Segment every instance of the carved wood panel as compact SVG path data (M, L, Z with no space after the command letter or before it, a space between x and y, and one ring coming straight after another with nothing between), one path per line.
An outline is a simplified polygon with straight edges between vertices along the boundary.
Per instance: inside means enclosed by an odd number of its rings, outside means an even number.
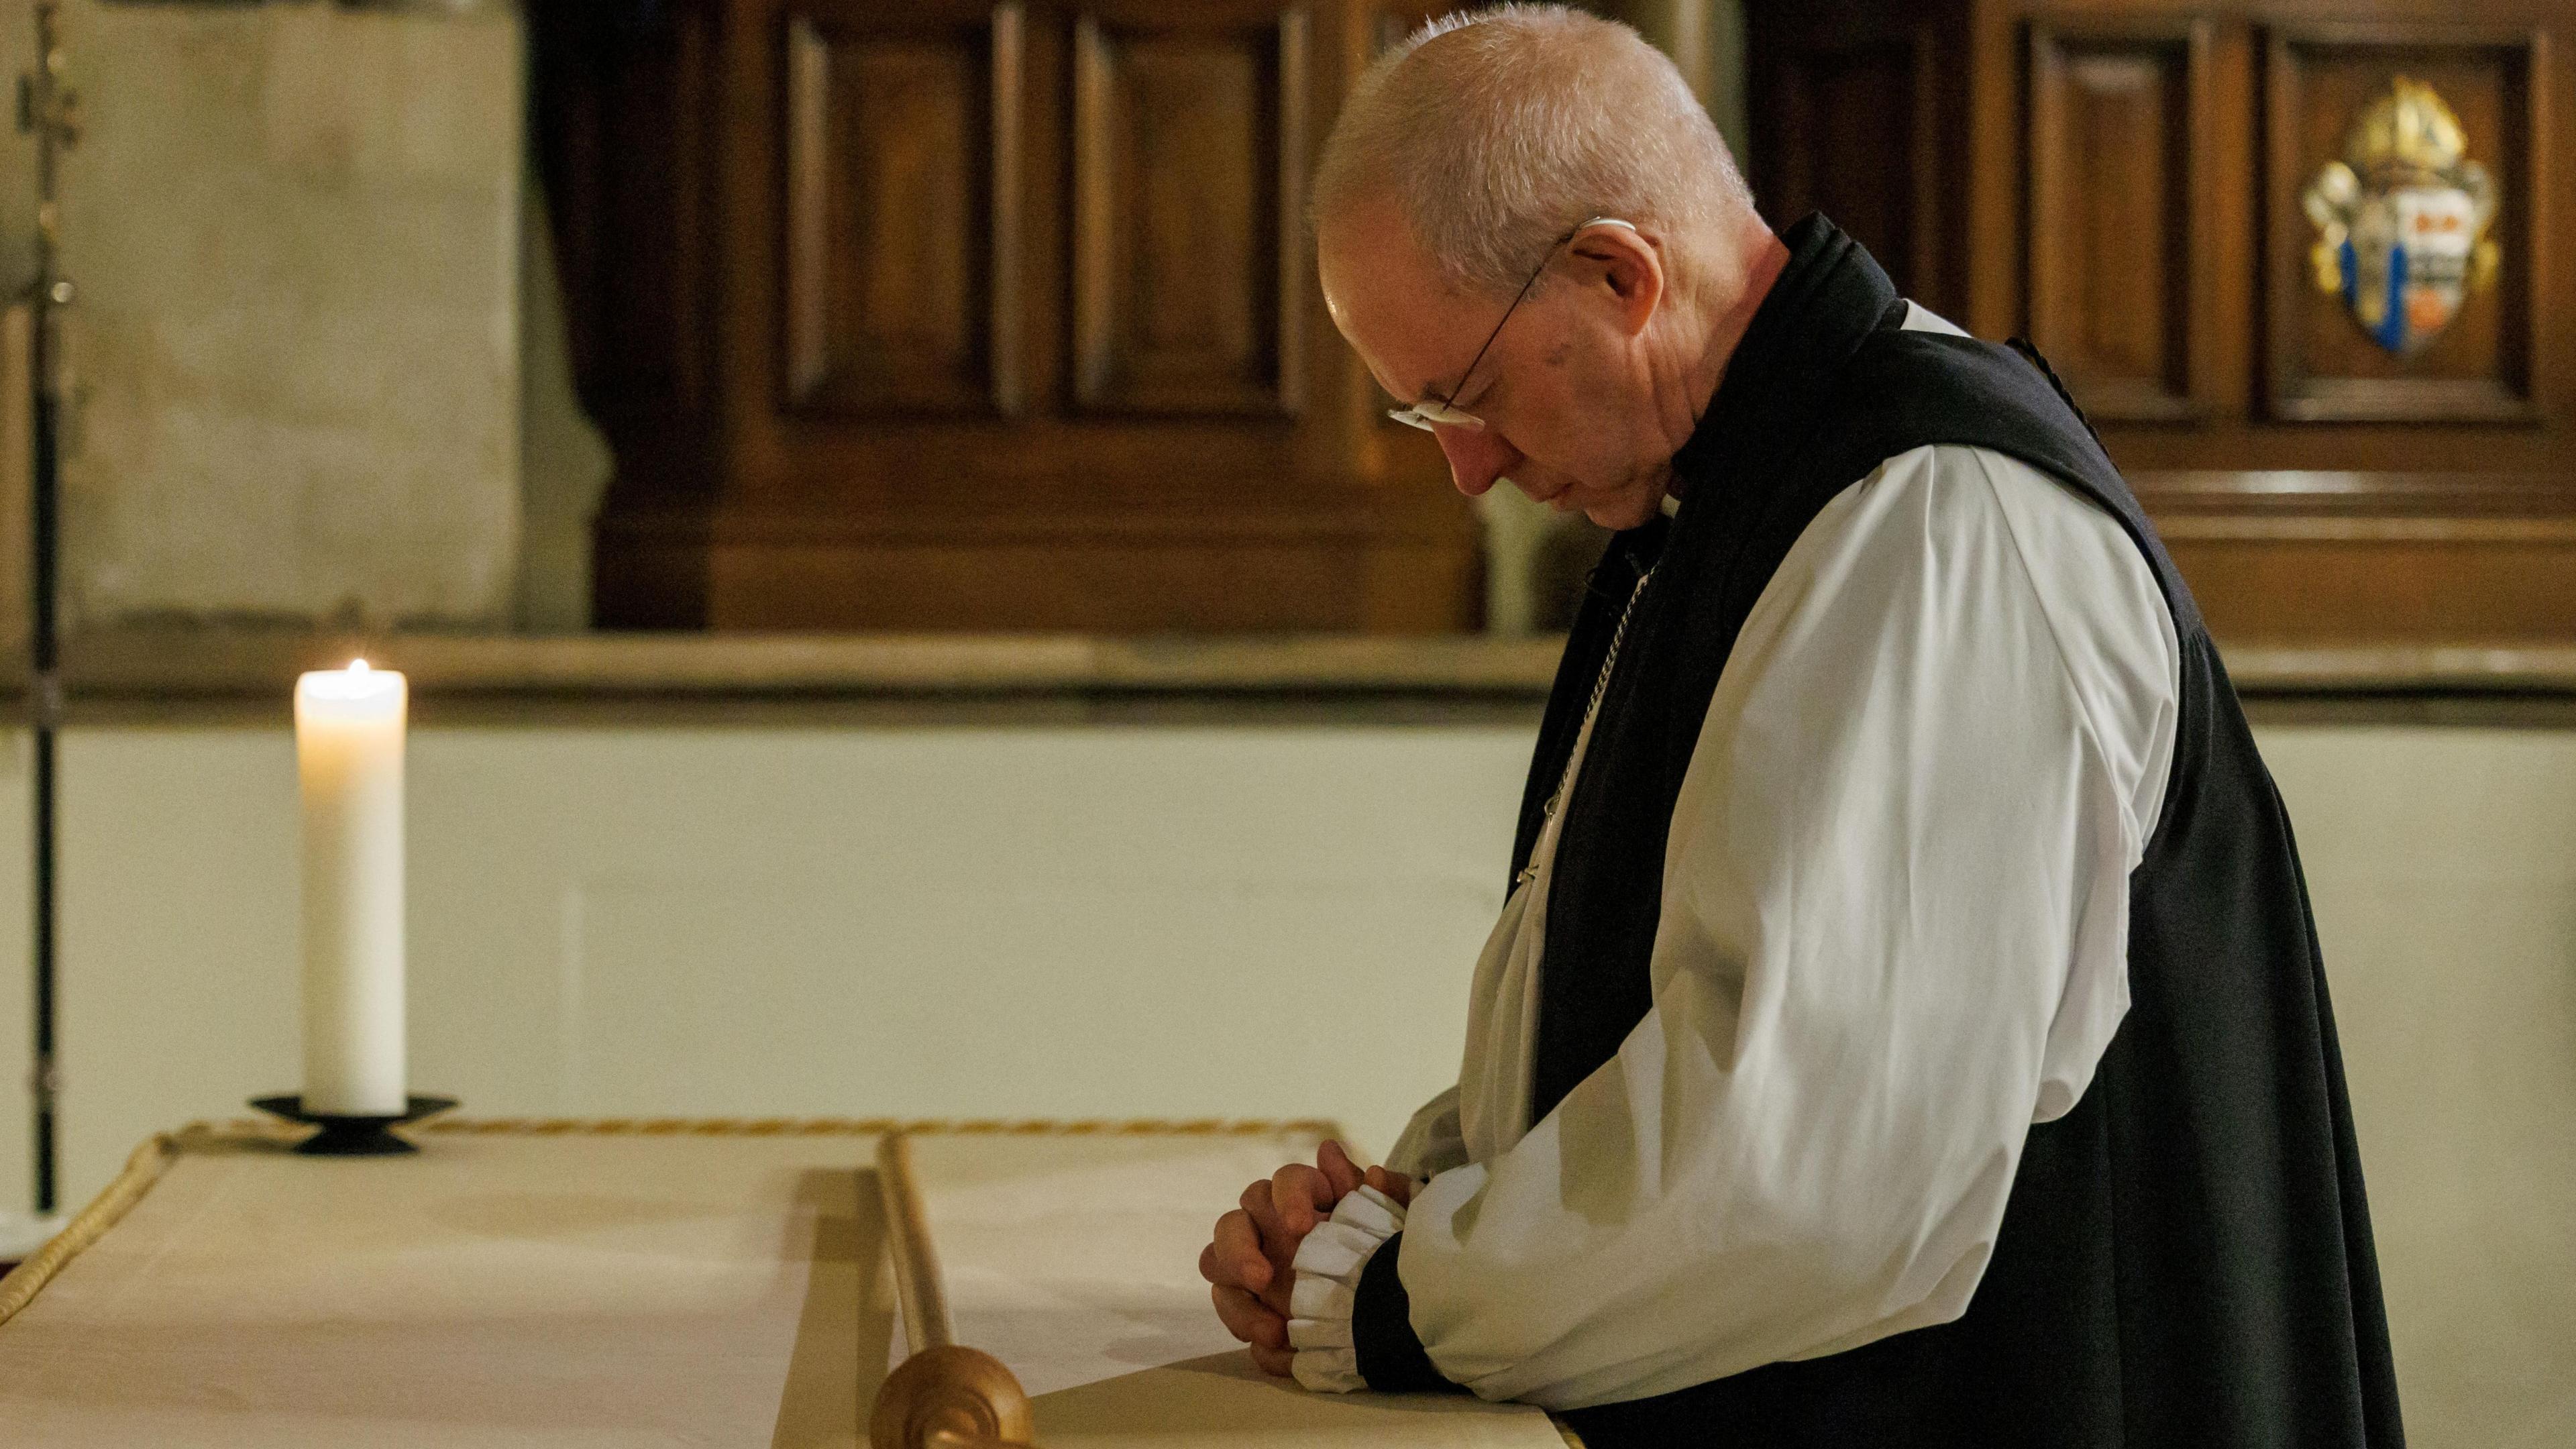
M1076 21L1073 67L1074 230L1074 396L1085 409L1166 414L1295 413L1302 402L1299 358L1304 267L1302 200L1306 140L1307 34L1305 11L1292 7L1272 17L1200 16L1168 7L1148 15L1085 14Z
M2342 641L2576 637L2576 277L2556 248L2576 223L2576 195L2552 165L2576 147L2576 62L2562 0L1781 0L1746 6L1755 188L1767 214L1784 223L1817 203L1862 234L1910 294L1936 306L1926 259L1957 265L1964 280L1951 318L1992 339L2025 329L2054 360L2161 528L2221 637ZM2377 295L2404 298L2367 324L2322 262L2305 192L2400 75L2437 91L2494 190L2495 276L2457 309L2407 293L2448 263L2377 282ZM2404 186L2455 187L2467 173L2438 157L2363 174L2323 211L2357 217L2356 194ZM1939 62L1928 76L1896 63L1907 37ZM2411 219L2458 197L2414 198ZM1964 108L1925 105L1926 86ZM2382 255L2355 253L2355 279Z
M1020 401L1016 268L1020 187L1018 171L1022 12L1016 3L959 9L823 5L789 12L784 73L782 338L787 402L793 409L823 414L1013 412Z
M2033 24L2030 35L2028 154L2030 198L2026 243L2029 331L2093 416L2105 420L2173 421L2200 413L2209 390L2198 315L2212 279L2206 198L2209 22L2093 20Z
M2266 58L2267 414L2282 421L2526 421L2535 419L2534 346L2542 233L2534 221L2545 201L2545 114L2534 59L2541 42L2529 31L2371 24L2283 27L2270 32ZM2320 232L2303 205L2305 192L2328 164L2344 160L2356 119L2402 77L2429 86L2457 117L2468 153L2495 181L2499 202L2490 225L2499 263L2488 285L2468 284L2455 317L2418 351L2401 355L2366 332L2345 299L2321 287L2313 254Z
M719 628L1458 629L1475 619L1475 526L1428 437L1370 423L1364 370L1335 343L1305 243L1303 180L1315 144L1388 14L1429 7L1337 0L664 0L653 7L533 7L549 167L575 201L559 213L583 360L619 469L598 521L597 613L609 625ZM697 367L697 405L616 385L619 307L668 331L655 356ZM635 131L604 138L580 131L589 109L629 85L646 90Z

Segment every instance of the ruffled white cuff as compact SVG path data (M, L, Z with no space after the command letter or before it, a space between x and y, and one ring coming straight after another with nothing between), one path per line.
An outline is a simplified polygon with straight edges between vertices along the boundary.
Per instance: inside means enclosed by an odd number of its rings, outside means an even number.
M1406 1208L1365 1184L1341 1199L1330 1217L1307 1234L1295 1258L1288 1330L1294 1378L1310 1391L1347 1392L1367 1388L1358 1367L1351 1327L1356 1293L1366 1263L1382 1243L1403 1229Z

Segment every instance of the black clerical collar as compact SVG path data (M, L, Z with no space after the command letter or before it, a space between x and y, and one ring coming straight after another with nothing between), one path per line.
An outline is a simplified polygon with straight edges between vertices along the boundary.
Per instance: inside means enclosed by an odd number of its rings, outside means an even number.
M1744 493L1766 470L1746 464L1767 449L1795 447L1813 432L1822 382L1849 358L1872 331L1901 323L1905 303L1862 247L1820 214L1810 214L1781 235L1791 254L1736 345L1709 405L1670 464L1683 506L1659 511L1640 525L1616 535L1611 554L1627 563L1629 581L1662 558L1669 534L1698 538L1712 527L1727 530L1711 516L1760 502ZM1708 507L1707 495L1732 493L1729 504Z
M1728 360L1715 395L1671 465L1687 491L1711 476L1755 434L1803 424L1801 397L1815 381L1845 361L1870 332L1885 324L1891 308L1903 301L1855 241L1819 213L1810 213L1780 236L1791 253Z

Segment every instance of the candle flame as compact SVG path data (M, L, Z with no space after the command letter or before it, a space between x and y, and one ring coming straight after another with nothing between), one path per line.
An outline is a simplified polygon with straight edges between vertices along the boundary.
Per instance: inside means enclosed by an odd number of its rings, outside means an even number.
M368 673L371 666L362 658L353 660L349 668L350 672L360 674Z

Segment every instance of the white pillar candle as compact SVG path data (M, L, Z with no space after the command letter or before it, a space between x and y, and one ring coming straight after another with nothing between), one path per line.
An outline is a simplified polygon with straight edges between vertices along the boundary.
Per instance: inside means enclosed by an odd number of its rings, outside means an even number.
M399 1115L406 1104L404 935L405 931L404 774L407 686L403 675L357 662L347 670L307 672L298 679L295 708L303 841L302 936L304 959L304 1110L341 1115Z

